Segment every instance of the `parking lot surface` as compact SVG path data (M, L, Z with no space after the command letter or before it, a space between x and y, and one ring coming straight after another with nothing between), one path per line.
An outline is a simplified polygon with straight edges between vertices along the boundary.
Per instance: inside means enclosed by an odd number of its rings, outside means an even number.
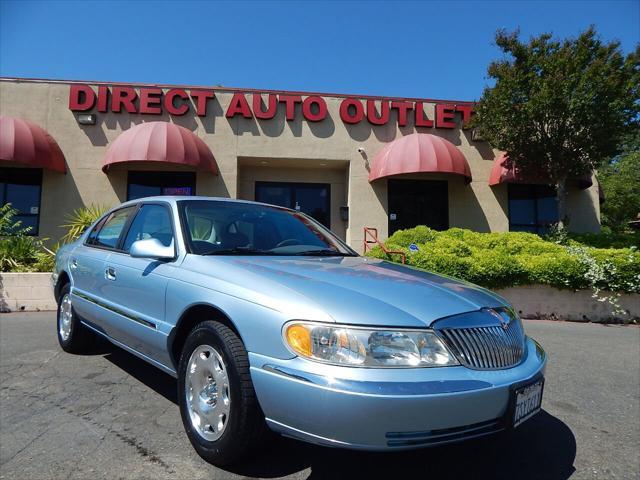
M91 355L77 356L62 352L56 341L54 312L0 314L0 479L115 479L120 478L171 479L282 478L311 479L424 479L471 478L548 479L640 479L640 328L633 326L614 326L538 321L525 321L526 331L546 348L549 359L542 412L521 426L509 440L488 438L456 445L409 452L386 454L360 453L318 447L274 436L252 459L224 470L205 463L194 453L182 427L177 404L175 380L116 347L101 342Z

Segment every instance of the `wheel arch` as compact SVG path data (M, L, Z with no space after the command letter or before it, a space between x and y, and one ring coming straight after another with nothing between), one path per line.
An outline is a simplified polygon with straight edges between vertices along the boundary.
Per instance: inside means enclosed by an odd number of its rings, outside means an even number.
M54 295L56 302L59 298L60 292L63 286L67 284L71 284L71 276L65 271L63 270L59 273L57 281L54 287Z
M242 341L242 337L236 326L228 315L216 306L204 303L199 303L190 306L182 313L174 328L172 330L168 338L168 345L172 363L177 372L181 352L189 332L198 324L208 320L212 320L220 322L235 332Z

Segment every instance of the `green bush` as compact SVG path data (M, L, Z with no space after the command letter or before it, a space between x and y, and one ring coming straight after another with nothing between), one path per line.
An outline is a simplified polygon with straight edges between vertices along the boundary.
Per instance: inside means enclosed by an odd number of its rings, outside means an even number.
M519 259L526 273L526 284L544 284L560 288L566 288L581 289L589 287L589 283L585 276L588 269L577 256L570 254L566 251L555 253L544 253L537 255L521 255Z
M400 230L394 233L388 240L389 243L407 247L412 243L423 244L432 241L437 236L437 232L425 226L418 226L414 228L405 230Z
M20 272L35 271L44 272L53 270L54 256L53 252L45 248L41 239L34 237L23 235L12 235L10 236L0 237L0 271L9 272Z
M19 213L9 202L0 207L0 237L3 237L15 235L24 235L28 233L31 227L22 227L22 222L13 218Z
M503 251L497 249L495 250L477 250L473 258L471 268L468 273L468 280L473 283L485 285L489 288L499 288L508 285L519 285L527 283L527 272L518 258L514 258Z
M634 248L628 249L591 249L590 254L602 270L604 279L598 282L598 288L616 291L633 292L640 292L640 252Z
M465 271L469 270L471 263L469 257L460 257L449 252L437 251L425 251L412 254L407 259L410 264L426 270L443 273L443 274L459 278L463 276Z
M599 248L613 248L618 249L631 247L633 246L640 247L640 232L635 232L631 233L605 233L595 234L591 233L583 234L569 234L570 239L580 244L587 246Z
M594 248L589 245L628 245L633 236L606 235L600 240L597 235L572 235L564 242L546 240L537 235L523 232L506 232L480 233L457 228L439 232L421 226L412 229L397 231L384 243L388 249L405 251L409 265L472 282L490 288L501 288L519 285L544 284L559 288L609 290L621 292L640 292L640 254L636 248ZM373 257L388 259L383 250L377 246L368 255ZM413 243L419 246L419 252L410 252L408 246ZM400 262L400 255L393 255L392 261Z
M22 227L21 222L14 219L18 211L8 203L0 207L0 272L22 272L33 271L44 272L53 270L55 253L45 247L42 239L28 235L30 228Z
M5 204L0 209L0 272L48 272L53 271L55 260L55 252L60 245L56 244L52 249L47 248L44 243L47 239L33 237L28 235L30 229L21 227L21 222L13 220L18 212L9 204ZM68 223L62 226L68 230L62 239L63 242L71 242L78 238L82 233L86 229L106 211L107 207L99 205L90 205L75 210L70 214L66 216Z

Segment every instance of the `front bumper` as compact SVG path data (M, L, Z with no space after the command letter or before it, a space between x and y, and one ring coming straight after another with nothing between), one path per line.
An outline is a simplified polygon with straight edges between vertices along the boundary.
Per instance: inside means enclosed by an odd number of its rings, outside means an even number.
M332 366L297 358L285 360L271 358L253 353L249 354L253 384L268 424L273 430L285 435L318 444L365 450L399 450L453 442L488 434L504 429L506 424L503 420L508 411L511 386L525 383L545 374L546 355L537 343L527 337L525 356L519 365L510 369L479 371L460 366L439 368L377 369Z

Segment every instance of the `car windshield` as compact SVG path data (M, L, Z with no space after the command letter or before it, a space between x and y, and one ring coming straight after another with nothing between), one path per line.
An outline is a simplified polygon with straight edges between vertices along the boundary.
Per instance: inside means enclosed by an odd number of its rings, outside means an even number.
M248 203L224 201L185 200L178 202L186 240L192 253L200 255L286 255L309 256L357 256L357 254L321 224L305 214L280 207Z

